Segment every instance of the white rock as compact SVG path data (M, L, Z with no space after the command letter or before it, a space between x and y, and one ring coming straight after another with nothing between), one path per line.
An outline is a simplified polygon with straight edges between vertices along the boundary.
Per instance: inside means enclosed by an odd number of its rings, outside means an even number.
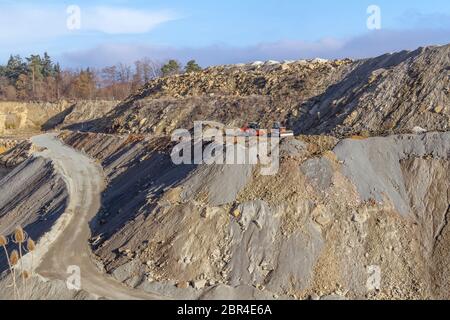
M193 287L197 290L203 289L206 286L207 282L207 281L203 279L204 280L199 280L195 281L192 283Z
M259 66L264 65L264 62L260 61L256 61L252 63L251 62L251 66Z
M427 130L418 126L417 126L412 129L412 133L417 134L422 134L427 132Z
M369 218L367 213L365 212L356 212L353 214L352 221L360 224L364 224L368 219Z
M275 60L269 60L265 62L265 65L276 65L280 64L280 62Z
M216 285L217 284L215 280L210 280L212 279L208 280L207 284L211 287Z
M327 59L317 58L315 59L314 59L310 62L315 63L325 63L329 61Z

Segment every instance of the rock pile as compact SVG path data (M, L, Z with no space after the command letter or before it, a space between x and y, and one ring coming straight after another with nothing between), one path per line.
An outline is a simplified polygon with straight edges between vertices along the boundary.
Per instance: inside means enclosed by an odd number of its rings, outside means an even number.
M358 61L344 60L326 61L321 59L280 63L272 61L264 63L258 62L251 64L212 67L200 72L173 76L150 81L138 92L112 110L106 118L92 126L91 130L113 133L146 133L167 134L178 128L191 129L194 121L206 120L217 121L229 126L241 126L244 122L256 121L266 128L279 121L295 129L296 133L307 134L327 134L340 137L359 136L365 137L378 135L410 132L417 126L429 131L444 131L450 129L450 45L439 47L421 48L412 52L406 51Z

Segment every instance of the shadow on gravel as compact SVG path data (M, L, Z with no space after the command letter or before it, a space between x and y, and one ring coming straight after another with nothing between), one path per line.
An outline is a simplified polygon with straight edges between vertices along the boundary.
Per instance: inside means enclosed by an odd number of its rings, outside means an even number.
M68 125L63 127L63 129L72 131L87 132L99 132L98 128L101 128L101 124L105 122L105 121L108 122L108 118L106 117L104 118L100 118L83 122Z
M143 161L139 161L139 157L129 157L132 159L130 163L126 161L128 153L132 154L131 150L134 146L128 148L124 148L118 153L113 154L102 163L107 166L122 158L120 162L124 161L127 167L125 171L115 177L109 182L109 186L102 195L102 208L95 218L90 223L90 227L94 238L102 234L102 242L110 237L141 213L140 209L146 209L142 213L147 215L155 210L158 201L167 189L175 187L186 178L197 167L194 165L182 165L178 166L173 164L169 155L158 152L154 152L149 158ZM96 249L100 243L93 246Z
M62 124L67 116L74 110L75 106L75 103L60 113L54 116L49 119L41 126L41 130L43 131L47 131L55 129L57 127Z

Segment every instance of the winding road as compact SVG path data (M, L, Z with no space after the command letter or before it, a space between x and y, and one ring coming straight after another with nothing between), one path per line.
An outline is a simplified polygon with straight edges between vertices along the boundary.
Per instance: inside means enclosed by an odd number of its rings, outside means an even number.
M76 266L80 268L81 289L95 296L110 299L168 299L160 294L153 294L127 287L99 270L95 265L91 257L91 251L88 244L90 236L89 222L94 218L101 206L101 193L105 186L102 169L94 160L66 145L57 138L55 134L44 134L32 138L33 144L45 150L35 154L49 159L53 162L56 171L61 175L65 182L68 190L69 198L65 213L59 219L43 243L43 247L40 252L39 265L36 270L38 274L47 279L59 279L65 281L71 275L67 273L69 266Z

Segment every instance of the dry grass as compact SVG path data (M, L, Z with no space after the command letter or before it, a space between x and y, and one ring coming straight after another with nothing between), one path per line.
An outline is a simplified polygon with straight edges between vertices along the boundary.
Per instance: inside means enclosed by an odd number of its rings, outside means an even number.
M18 226L15 230L14 235L14 239L15 243L20 244L24 243L25 241L25 233L22 227Z
M12 277L14 294L14 299L21 299L23 300L31 296L27 289L27 280L32 276L32 272L24 269L23 264L24 250L26 249L31 255L31 270L33 267L33 251L35 250L36 246L35 242L29 237L22 227L18 226L11 237L13 242L18 246L18 250L16 249L12 250L10 254L8 253L7 246L9 242L8 238L0 234L0 246L3 247L7 260L9 269ZM20 277L22 280L22 292L18 289L16 281L16 269L18 264L20 264L20 271L21 269Z
M0 235L0 246L4 246L3 247L7 245L8 241L7 238L2 235Z

